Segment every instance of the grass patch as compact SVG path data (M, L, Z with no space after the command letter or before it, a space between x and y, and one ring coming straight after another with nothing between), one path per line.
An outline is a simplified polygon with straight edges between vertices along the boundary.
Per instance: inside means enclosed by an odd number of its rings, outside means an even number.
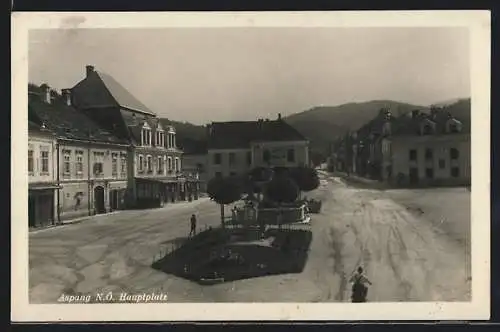
M204 232L188 240L180 247L152 264L154 269L203 284L207 284L207 280L215 280L219 282L225 282L278 274L298 273L302 272L307 260L308 252L312 237L312 232L305 230L271 229L265 232L264 236L260 237L257 230L249 229L213 229Z

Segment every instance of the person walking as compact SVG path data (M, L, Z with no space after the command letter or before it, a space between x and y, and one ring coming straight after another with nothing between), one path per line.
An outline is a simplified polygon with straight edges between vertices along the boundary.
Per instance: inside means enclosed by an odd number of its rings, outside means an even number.
M353 283L352 290L352 294L351 296L352 302L366 302L366 298L368 289L367 285L372 285L371 281L364 275L363 267L359 266L355 274L350 278L350 283Z
M195 214L192 214L190 221L191 228L190 230L189 237L193 236L191 235L196 235L196 224L197 222Z

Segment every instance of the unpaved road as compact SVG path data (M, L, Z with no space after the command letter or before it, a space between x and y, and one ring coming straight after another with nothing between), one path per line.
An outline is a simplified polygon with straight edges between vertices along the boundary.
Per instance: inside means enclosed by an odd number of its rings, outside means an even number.
M307 196L323 199L323 213L313 216L311 228L313 235L308 261L302 273L257 278L210 286L203 286L154 270L150 267L153 259L173 241L187 235L189 217L193 210L198 211L200 227L218 225L220 209L212 202L205 200L146 211L128 211L72 225L31 233L29 237L29 252L30 303L55 303L61 294L91 294L108 291L133 293L154 292L167 294L170 302L341 302L350 300L348 278L358 265L362 265L373 283L368 295L369 301L465 301L470 298L469 257L467 236L456 232L452 235L423 214L397 203L398 193L349 187L337 178L322 175L321 187ZM455 207L464 209L463 213L469 213L469 207L463 205Z

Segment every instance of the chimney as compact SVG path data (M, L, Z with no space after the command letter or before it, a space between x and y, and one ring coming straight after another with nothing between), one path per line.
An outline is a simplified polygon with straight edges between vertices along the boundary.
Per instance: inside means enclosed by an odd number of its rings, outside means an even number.
M91 73L95 72L94 71L94 66L90 65L87 65L86 68L86 77L89 77Z
M71 106L71 90L69 89L62 89L61 92L67 106Z
M281 113L278 113L278 120L281 120Z
M40 87L42 90L42 96L44 101L49 104L51 103L51 94L50 87L45 83L40 86Z

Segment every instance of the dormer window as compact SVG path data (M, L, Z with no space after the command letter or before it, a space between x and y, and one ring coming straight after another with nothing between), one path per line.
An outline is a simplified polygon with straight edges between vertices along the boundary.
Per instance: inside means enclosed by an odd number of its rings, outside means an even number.
M161 125L159 123L155 134L155 145L158 147L165 147L165 134L163 129Z
M144 146L151 146L152 144L152 134L151 127L145 122L142 128L141 133L141 145Z
M446 125L447 129L447 133L457 133L461 132L462 128L462 123L459 121L455 119L449 119Z
M168 129L166 141L166 147L169 148L176 148L176 141L175 134L175 130L174 128L170 126Z
M426 120L422 122L421 127L421 135L430 135L434 134L435 130L435 123L429 120Z

